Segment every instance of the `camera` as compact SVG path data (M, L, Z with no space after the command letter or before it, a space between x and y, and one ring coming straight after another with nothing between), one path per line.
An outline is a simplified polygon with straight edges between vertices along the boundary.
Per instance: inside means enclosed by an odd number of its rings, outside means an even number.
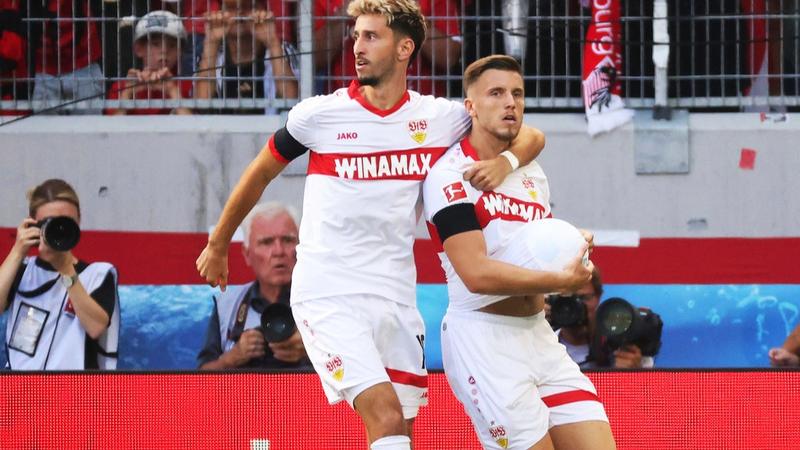
M264 337L267 342L279 342L287 340L294 334L296 327L295 322L290 307L282 303L272 303L265 308L261 315L261 331Z
M76 246L80 239L80 229L76 221L67 216L57 216L43 219L35 224L41 231L41 235L45 243L54 250L63 252L70 250Z
M550 322L553 329L557 329L565 327L570 327L584 325L588 322L587 308L579 296L575 295L550 295L546 298L546 302L550 305Z
M659 315L649 310L637 308L622 298L614 297L601 303L596 312L596 325L598 334L604 338L606 347L613 351L629 343L634 344L640 348L643 356L654 356L660 351L663 323Z

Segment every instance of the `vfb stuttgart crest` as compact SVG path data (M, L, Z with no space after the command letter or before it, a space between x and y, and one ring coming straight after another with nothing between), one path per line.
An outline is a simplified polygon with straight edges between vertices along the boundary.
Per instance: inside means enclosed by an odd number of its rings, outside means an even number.
M537 194L536 189L533 178L529 176L525 173L523 173L522 184L527 191L530 197L535 201L539 198Z
M505 427L501 425L493 426L488 430L491 436L497 443L500 447L504 449L508 448L509 442L506 431Z
M426 131L428 127L427 120L423 119L418 120L413 120L408 122L408 130L410 135L413 140L419 144L422 144L425 140L427 136L427 131Z
M335 380L341 382L343 378L344 374L344 370L342 358L338 355L333 355L326 363L326 368L331 374Z

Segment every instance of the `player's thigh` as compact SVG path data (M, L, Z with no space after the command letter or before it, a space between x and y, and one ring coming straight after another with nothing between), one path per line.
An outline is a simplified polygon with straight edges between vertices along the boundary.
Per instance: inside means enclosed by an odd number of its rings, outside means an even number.
M608 422L597 420L592 420L561 425L550 428L549 433L556 450L612 450L616 449L615 441Z
M549 433L546 433L543 438L528 449L530 450L555 450L553 442Z
M548 410L540 398L529 364L530 333L527 328L526 319L501 317L478 312L460 313L449 312L443 321L442 338L443 362L448 381L456 397L463 405L484 448L496 450L504 449L525 450L540 445L547 449Z

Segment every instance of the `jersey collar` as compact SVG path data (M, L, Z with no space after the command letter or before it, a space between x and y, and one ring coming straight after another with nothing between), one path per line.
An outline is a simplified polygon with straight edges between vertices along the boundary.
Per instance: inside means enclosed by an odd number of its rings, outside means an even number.
M410 100L410 96L408 90L405 90L403 95L397 103L390 108L385 110L380 109L371 104L361 94L360 89L360 83L354 79L351 83L348 89L348 93L350 97L358 102L367 110L381 117L385 117L395 112L408 101Z
M465 137L460 143L460 146L465 156L472 157L476 162L481 160L476 151L469 140L469 137Z

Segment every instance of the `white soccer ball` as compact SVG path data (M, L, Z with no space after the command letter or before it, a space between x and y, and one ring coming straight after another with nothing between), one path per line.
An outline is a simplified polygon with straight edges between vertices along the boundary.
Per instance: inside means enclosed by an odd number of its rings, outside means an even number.
M528 256L529 265L530 269L546 271L562 271L565 265L578 255L578 253L586 241L578 229L566 221L553 218L531 221L521 228L512 241L516 245L521 244ZM583 256L584 265L588 264L588 250Z

